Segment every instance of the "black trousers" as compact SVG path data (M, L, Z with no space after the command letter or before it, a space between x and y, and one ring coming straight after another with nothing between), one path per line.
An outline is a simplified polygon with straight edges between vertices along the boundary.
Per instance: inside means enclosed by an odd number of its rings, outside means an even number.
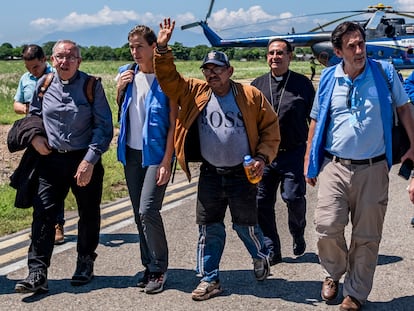
M303 164L306 144L290 151L279 151L277 158L272 163L265 167L264 173L262 179L258 185L257 201L258 209L258 221L265 237L267 246L274 249L273 250L276 255L281 254L281 248L279 235L277 230L275 206L276 202L278 188L280 187L281 198L286 203L288 210L288 225L291 235L296 238L304 235L306 224L306 185L303 170ZM268 238L272 241L269 245Z
M99 243L100 221L100 205L101 201L104 170L100 160L95 164L92 177L90 183L84 187L77 186L76 181L74 177L78 166L85 154L87 150L82 150L63 153L55 151L46 156L42 156L38 166L39 178L39 187L33 203L32 241L29 248L28 259L29 271L34 270L39 268L46 269L50 266L50 260L52 255L54 244L56 216L66 197L70 188L76 199L79 214L77 248L78 255L83 256L87 255L96 256L95 251Z

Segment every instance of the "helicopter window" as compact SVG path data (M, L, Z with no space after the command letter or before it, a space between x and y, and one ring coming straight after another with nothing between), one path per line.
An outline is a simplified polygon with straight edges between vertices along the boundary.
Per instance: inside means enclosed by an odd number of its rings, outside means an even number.
M414 33L414 26L407 26L406 25L405 30L407 34L411 34Z
M390 38L394 36L395 34L395 30L394 26L390 25L387 25L385 29L385 34L388 35L386 36Z
M378 56L382 57L384 55L384 51L383 50L379 50L377 53Z

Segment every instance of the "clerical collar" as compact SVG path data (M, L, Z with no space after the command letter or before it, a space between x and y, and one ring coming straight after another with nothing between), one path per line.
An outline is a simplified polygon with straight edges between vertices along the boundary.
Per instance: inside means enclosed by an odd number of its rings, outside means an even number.
M73 81L79 77L79 71L78 71L68 80L64 80L60 79L61 83L65 85L73 83Z
M276 76L272 73L271 72L273 79L274 77L275 81L280 82L288 75L289 71L288 69L288 71L283 74L284 75Z

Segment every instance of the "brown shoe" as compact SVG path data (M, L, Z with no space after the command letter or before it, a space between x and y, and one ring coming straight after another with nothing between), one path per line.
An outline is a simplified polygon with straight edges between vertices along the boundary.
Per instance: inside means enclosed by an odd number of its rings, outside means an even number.
M63 244L64 242L64 232L63 225L59 224L56 224L55 227L55 240L54 244L57 245Z
M322 299L326 301L330 301L336 298L338 291L339 281L335 281L331 278L330 277L326 277L322 285L321 294Z
M345 297L341 304L339 308L342 311L356 311L360 310L361 306L361 304L357 299L349 295Z

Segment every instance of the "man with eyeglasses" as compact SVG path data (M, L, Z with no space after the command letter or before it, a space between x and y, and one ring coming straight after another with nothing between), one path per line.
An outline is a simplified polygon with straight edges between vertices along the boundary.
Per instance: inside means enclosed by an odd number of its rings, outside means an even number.
M23 280L16 283L15 290L19 293L43 292L48 290L47 270L49 266L53 249L55 220L58 209L63 203L70 188L76 200L79 214L77 248L78 255L75 272L70 283L74 286L86 284L93 278L93 268L99 239L100 225L100 208L104 171L101 161L101 156L108 148L113 136L112 114L101 83L98 78L94 87L94 100L90 104L83 88L88 75L78 69L81 63L80 48L71 40L60 40L54 45L51 59L56 72L47 90L43 92L41 87L48 76L43 76L38 83L39 88L35 90L28 117L41 117L46 135L36 134L30 141L31 147L39 154L36 170L38 181L37 191L33 199L33 207L32 238L28 253L28 261L29 275Z
M318 200L315 212L315 223L318 239L317 244L320 263L326 276L322 284L321 295L323 300L330 301L336 298L339 288L339 281L344 274L343 297L339 310L359 310L371 291L388 200L389 173L392 163L391 129L393 104L396 105L398 114L409 135L411 146L401 160L414 159L414 123L408 98L394 68L388 63L383 63L367 58L366 51L364 30L358 23L344 22L337 26L332 33L331 40L336 55L343 60L337 65L323 70L311 114L311 121L304 169L307 183L314 187L319 176ZM343 233L350 219L352 224L351 239L348 244Z
M261 90L271 104L278 115L280 127L281 141L277 156L270 164L265 167L263 177L258 186L257 200L259 225L263 231L266 243L271 251L270 264L274 265L282 262L281 246L277 228L275 208L277 191L280 185L280 194L288 209L288 227L293 240L293 253L297 258L305 253L306 245L304 236L306 224L306 183L304 178L303 165L308 132L309 114L312 107L315 91L311 81L305 76L289 69L290 63L293 57L293 48L288 41L276 38L269 41L267 48L267 61L270 71L254 80L251 84Z
M201 162L196 213L196 221L199 227L199 238L197 250L197 271L201 276L201 281L192 294L192 299L198 301L208 299L222 292L219 276L219 264L224 248L226 233L224 223L225 212L228 205L232 216L233 227L245 245L253 260L255 278L259 281L265 280L269 274L268 250L265 245L262 232L257 222L256 185L249 182L244 172L242 163L244 155L251 154L255 159L254 169L257 176L262 176L264 168L276 155L280 139L277 115L261 92L250 86L237 83L230 79L233 73L233 69L225 53L218 51L211 51L205 57L201 66L206 81L192 78L185 78L176 71L172 51L167 45L171 37L176 22L166 19L161 24L154 56L154 69L161 88L170 99L178 102L180 106L175 135L175 148L179 164L190 180L189 162Z

